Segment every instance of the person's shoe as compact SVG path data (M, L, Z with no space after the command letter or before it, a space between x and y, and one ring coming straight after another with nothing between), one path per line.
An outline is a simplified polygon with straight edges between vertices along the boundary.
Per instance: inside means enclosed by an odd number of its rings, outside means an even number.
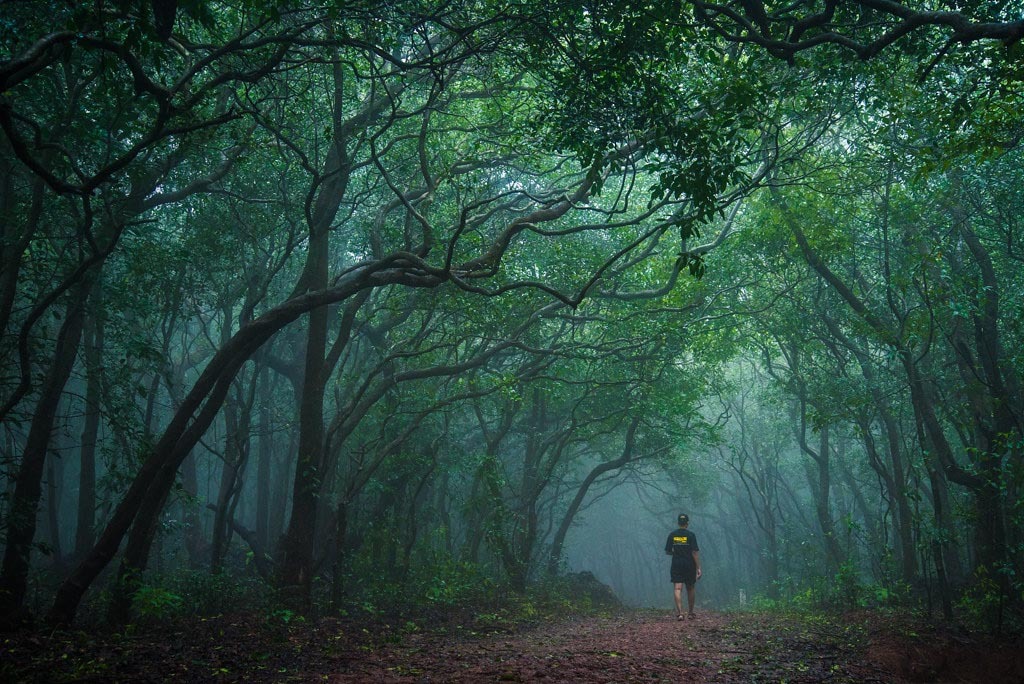
M677 616L677 620L681 621L684 620L684 615L681 613L680 612Z
M691 612L689 612L687 617L691 620L695 619L696 617L695 613ZM682 617L680 614L680 619L682 619Z

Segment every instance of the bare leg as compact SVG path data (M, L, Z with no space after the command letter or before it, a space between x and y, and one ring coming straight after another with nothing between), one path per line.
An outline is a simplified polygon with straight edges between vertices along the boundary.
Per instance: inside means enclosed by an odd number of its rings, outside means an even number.
M677 615L681 616L683 614L682 599L681 594L683 583L674 583L674 597L675 603L677 610Z
M695 590L695 585L687 585L687 594L689 614L690 616L694 616ZM681 603L680 605L680 613L681 611Z

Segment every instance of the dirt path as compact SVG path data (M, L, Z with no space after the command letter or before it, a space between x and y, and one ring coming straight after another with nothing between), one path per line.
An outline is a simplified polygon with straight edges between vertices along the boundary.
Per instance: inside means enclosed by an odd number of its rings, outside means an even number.
M355 656L320 674L330 682L644 682L659 681L682 682L898 682L900 678L879 666L866 663L862 651L864 632L858 625L816 630L803 625L763 624L758 618L740 618L707 613L692 621L675 621L674 616L643 613L606 618L590 618L546 626L521 634L462 640L439 640L434 634L411 634L400 643Z
M692 621L677 621L670 615L651 611L552 621L533 627L516 626L480 614L463 621L389 620L373 624L355 619L268 621L266 615L242 614L197 619L186 625L152 625L121 633L87 632L28 632L0 637L0 682L44 683L73 682L245 682L249 684L387 682L418 683L445 682L771 682L775 683L822 682L977 682L996 684L1024 682L1024 638L997 639L935 624L919 617L870 610L838 616L791 615L775 613L705 613Z

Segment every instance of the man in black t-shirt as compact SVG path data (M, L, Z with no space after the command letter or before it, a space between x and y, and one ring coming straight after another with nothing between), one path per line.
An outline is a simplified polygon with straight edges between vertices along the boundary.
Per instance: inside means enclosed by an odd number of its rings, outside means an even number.
M683 584L687 585L688 617L692 620L695 616L694 610L695 594L695 583L702 575L699 556L699 548L695 534L687 528L689 520L687 514L679 514L678 519L679 528L669 534L665 547L665 553L672 556L671 575L671 581L674 585L674 597L677 610L677 619L684 620L681 593Z

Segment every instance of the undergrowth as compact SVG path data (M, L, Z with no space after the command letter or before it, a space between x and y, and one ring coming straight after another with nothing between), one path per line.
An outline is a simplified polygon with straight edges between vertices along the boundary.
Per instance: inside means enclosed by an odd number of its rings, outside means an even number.
M940 622L944 621L940 598L934 588L911 586L903 582L880 583L863 580L849 563L843 563L835 574L811 578L789 579L778 582L771 596L765 593L755 595L745 608L755 611L790 613L800 616L832 616L867 610L880 614L913 616L918 619ZM1000 635L1024 634L1024 590L1018 586L1012 587L1012 601L993 577L982 572L951 591L952 620L949 625L972 631Z
M612 592L588 573L539 579L521 593L483 573L478 567L468 563L449 562L433 564L399 575L363 573L346 577L344 599L335 605L330 600L331 587L326 578L317 578L310 604L299 606L258 577L182 570L170 573L146 573L133 600L132 621L124 630L130 634L147 627L166 626L234 614L248 614L270 629L287 629L311 620L336 619L365 626L368 630L388 632L413 631L426 628L461 629L470 634L500 631L572 615L605 614L620 607ZM90 597L79 613L79 627L104 628L106 607L116 587L112 585Z

